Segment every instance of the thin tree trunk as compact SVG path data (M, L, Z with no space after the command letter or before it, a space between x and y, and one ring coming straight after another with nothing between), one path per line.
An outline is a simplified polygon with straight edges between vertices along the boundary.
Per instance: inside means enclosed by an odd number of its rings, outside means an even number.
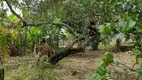
M4 69L2 69L4 68L0 69L0 80L4 80Z
M78 41L78 47L81 47L82 45L82 41Z
M27 32L26 28L24 28L24 32L22 42L22 49L21 56L24 56L26 51L26 44Z
M1 47L1 44L0 46L0 80L4 80L4 74L3 61L3 55Z
M117 52L121 51L120 50L120 41L121 43L120 39L117 39L116 42Z
M63 38L63 46L65 44L65 40Z

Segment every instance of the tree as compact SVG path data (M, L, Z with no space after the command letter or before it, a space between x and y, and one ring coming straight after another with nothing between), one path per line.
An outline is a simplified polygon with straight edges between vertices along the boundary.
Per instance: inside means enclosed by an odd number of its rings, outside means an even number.
M75 40L69 45L68 44L64 50L60 52L61 51L57 52L60 54L53 56L55 57L51 58L50 62L54 64L60 60L70 54L67 53L72 50L72 47L75 43L84 41L83 45L78 47L78 50L75 50L74 54L75 53L79 51L83 51L83 50L87 45L87 44L90 40L90 45L95 49L97 49L98 43L99 43L101 38L102 41L107 41L113 37L114 37L113 33L114 33L119 36L118 37L118 44L120 43L121 39L127 35L131 29L135 28L141 20L141 12L142 12L140 0L125 0L117 1L119 0L110 1L104 0L106 1L94 0L95 1L89 0L84 1L82 0L29 0L23 0L20 2L17 0L8 1L10 0L5 0L10 10L18 19L19 20L15 23L20 25L19 26L19 27L23 36L22 41L23 45L22 46L22 51L24 55L26 48L27 48L25 44L29 44L30 40L33 41L35 45L33 45L38 47L38 46L41 41L43 37L45 37L49 36L49 40L51 45L52 46L57 49L58 49L58 45L59 37L60 34L62 29L64 29L72 35ZM33 32L31 32L31 27L33 27L39 31L39 34L36 34ZM20 15L14 10L14 6L15 7L20 10L22 14ZM31 36L35 34L36 36L31 39L30 39L27 35L31 34ZM95 23L90 26L91 25L89 24L93 22ZM29 39L29 42L26 41ZM93 31L93 35L91 35L92 33ZM21 31L24 30L26 31Z

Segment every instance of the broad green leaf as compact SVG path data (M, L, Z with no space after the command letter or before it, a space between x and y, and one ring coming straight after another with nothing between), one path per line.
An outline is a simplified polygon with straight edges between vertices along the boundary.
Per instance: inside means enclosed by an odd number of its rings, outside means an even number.
M120 63L121 62L115 61L114 60L114 64L119 65Z
M137 70L136 70L140 79L142 79L142 69L141 68L137 68Z
M98 61L96 62L97 66L101 66L103 63L103 61Z
M99 25L98 29L99 27L99 31L101 34L104 30L104 25Z
M54 21L57 22L59 22L57 23L61 22L61 18L58 18Z
M124 32L125 26L127 26L127 23L122 19L120 19L118 24L117 31L122 32Z
M91 78L90 80L101 80L101 76L98 74L94 74Z
M111 23L110 28L112 31L115 27L115 23Z
M119 33L118 35L118 39L122 40L125 36L125 34L123 33Z
M126 25L123 31L125 34L130 28L127 24L127 27Z
M9 24L9 23L4 21L4 23L3 21L4 26L8 26Z
M142 23L137 23L137 27L138 27L137 31L140 32L142 32Z
M109 32L109 27L107 26L104 27L104 32L107 33Z
M107 66L111 63L113 62L113 55L108 52L106 52L105 55L104 54L102 58L103 62L102 66L106 67Z
M105 75L107 71L105 67L101 66L99 66L96 71L96 73L100 75L101 76Z
M142 79L142 72L139 72L139 78Z
M106 26L110 26L111 24L110 23L106 23Z
M140 70L142 69L138 68L136 70L138 73L142 71Z
M132 28L135 26L136 22L131 19L129 21L129 27Z
M17 22L19 19L14 15L12 14L7 17L13 22Z

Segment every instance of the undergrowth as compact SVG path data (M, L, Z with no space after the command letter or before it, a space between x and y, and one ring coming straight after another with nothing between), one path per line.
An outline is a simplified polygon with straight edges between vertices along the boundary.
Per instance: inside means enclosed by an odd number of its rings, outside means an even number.
M28 62L22 59L19 60L18 62L18 63L12 65L7 63L5 66L5 80L57 80L56 77L56 76L53 69L54 66L49 64L46 58L47 57L43 57L43 59L42 57L36 65L35 63L31 64L32 63L28 64L25 62ZM22 64L20 63L19 62L22 62ZM24 63L26 64L23 64Z

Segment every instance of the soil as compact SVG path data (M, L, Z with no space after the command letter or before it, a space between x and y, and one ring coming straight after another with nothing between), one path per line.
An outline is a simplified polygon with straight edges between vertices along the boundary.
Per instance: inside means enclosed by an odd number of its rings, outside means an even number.
M71 55L63 59L58 63L56 65L53 70L54 70L54 71L56 75L56 79L59 80L89 80L90 78L95 72L97 68L97 64L96 63L101 60L101 56L104 54L105 54L106 51L102 50L98 50L94 51L89 50L84 53L79 53ZM109 66L108 68L112 69L112 74L110 76L111 79L116 80L138 80L138 78L136 72L130 71L124 66L120 66L120 67L113 65L115 66ZM132 52L128 51L130 52L120 52L116 53L110 52L113 54L115 62L116 61L118 61L128 66L128 67L132 67L132 66L135 62L135 56ZM11 57L9 60L9 61L16 60L16 59ZM31 60L26 60L31 62L33 61ZM138 66L137 64L135 68L139 67ZM115 71L113 67L115 67L116 70ZM19 64L18 66L14 67L17 68L18 68ZM123 68L120 68L121 67Z
M63 68L59 70L57 69L55 69L55 73L56 71L59 75L60 73L60 80L89 80L92 75L94 74L96 69L97 69L97 65L96 63L101 60L101 56L106 53L103 51L99 50L97 51L88 51L85 53L80 53L72 55L63 59L59 64L60 64L64 67ZM120 68L116 66L115 65L115 69L117 69L117 71L113 71L113 69L112 69L112 73L110 77L111 79L116 80L138 80L136 73L137 72L134 72L127 70L128 69L124 67L126 66L121 66L124 68ZM130 67L132 67L135 62L135 58L134 54L133 54L129 52L121 52L117 53L112 53L114 57L114 61L118 61ZM69 60L70 62L70 64L66 65L68 64L62 64L62 62L66 61ZM109 68L112 68L111 65Z

